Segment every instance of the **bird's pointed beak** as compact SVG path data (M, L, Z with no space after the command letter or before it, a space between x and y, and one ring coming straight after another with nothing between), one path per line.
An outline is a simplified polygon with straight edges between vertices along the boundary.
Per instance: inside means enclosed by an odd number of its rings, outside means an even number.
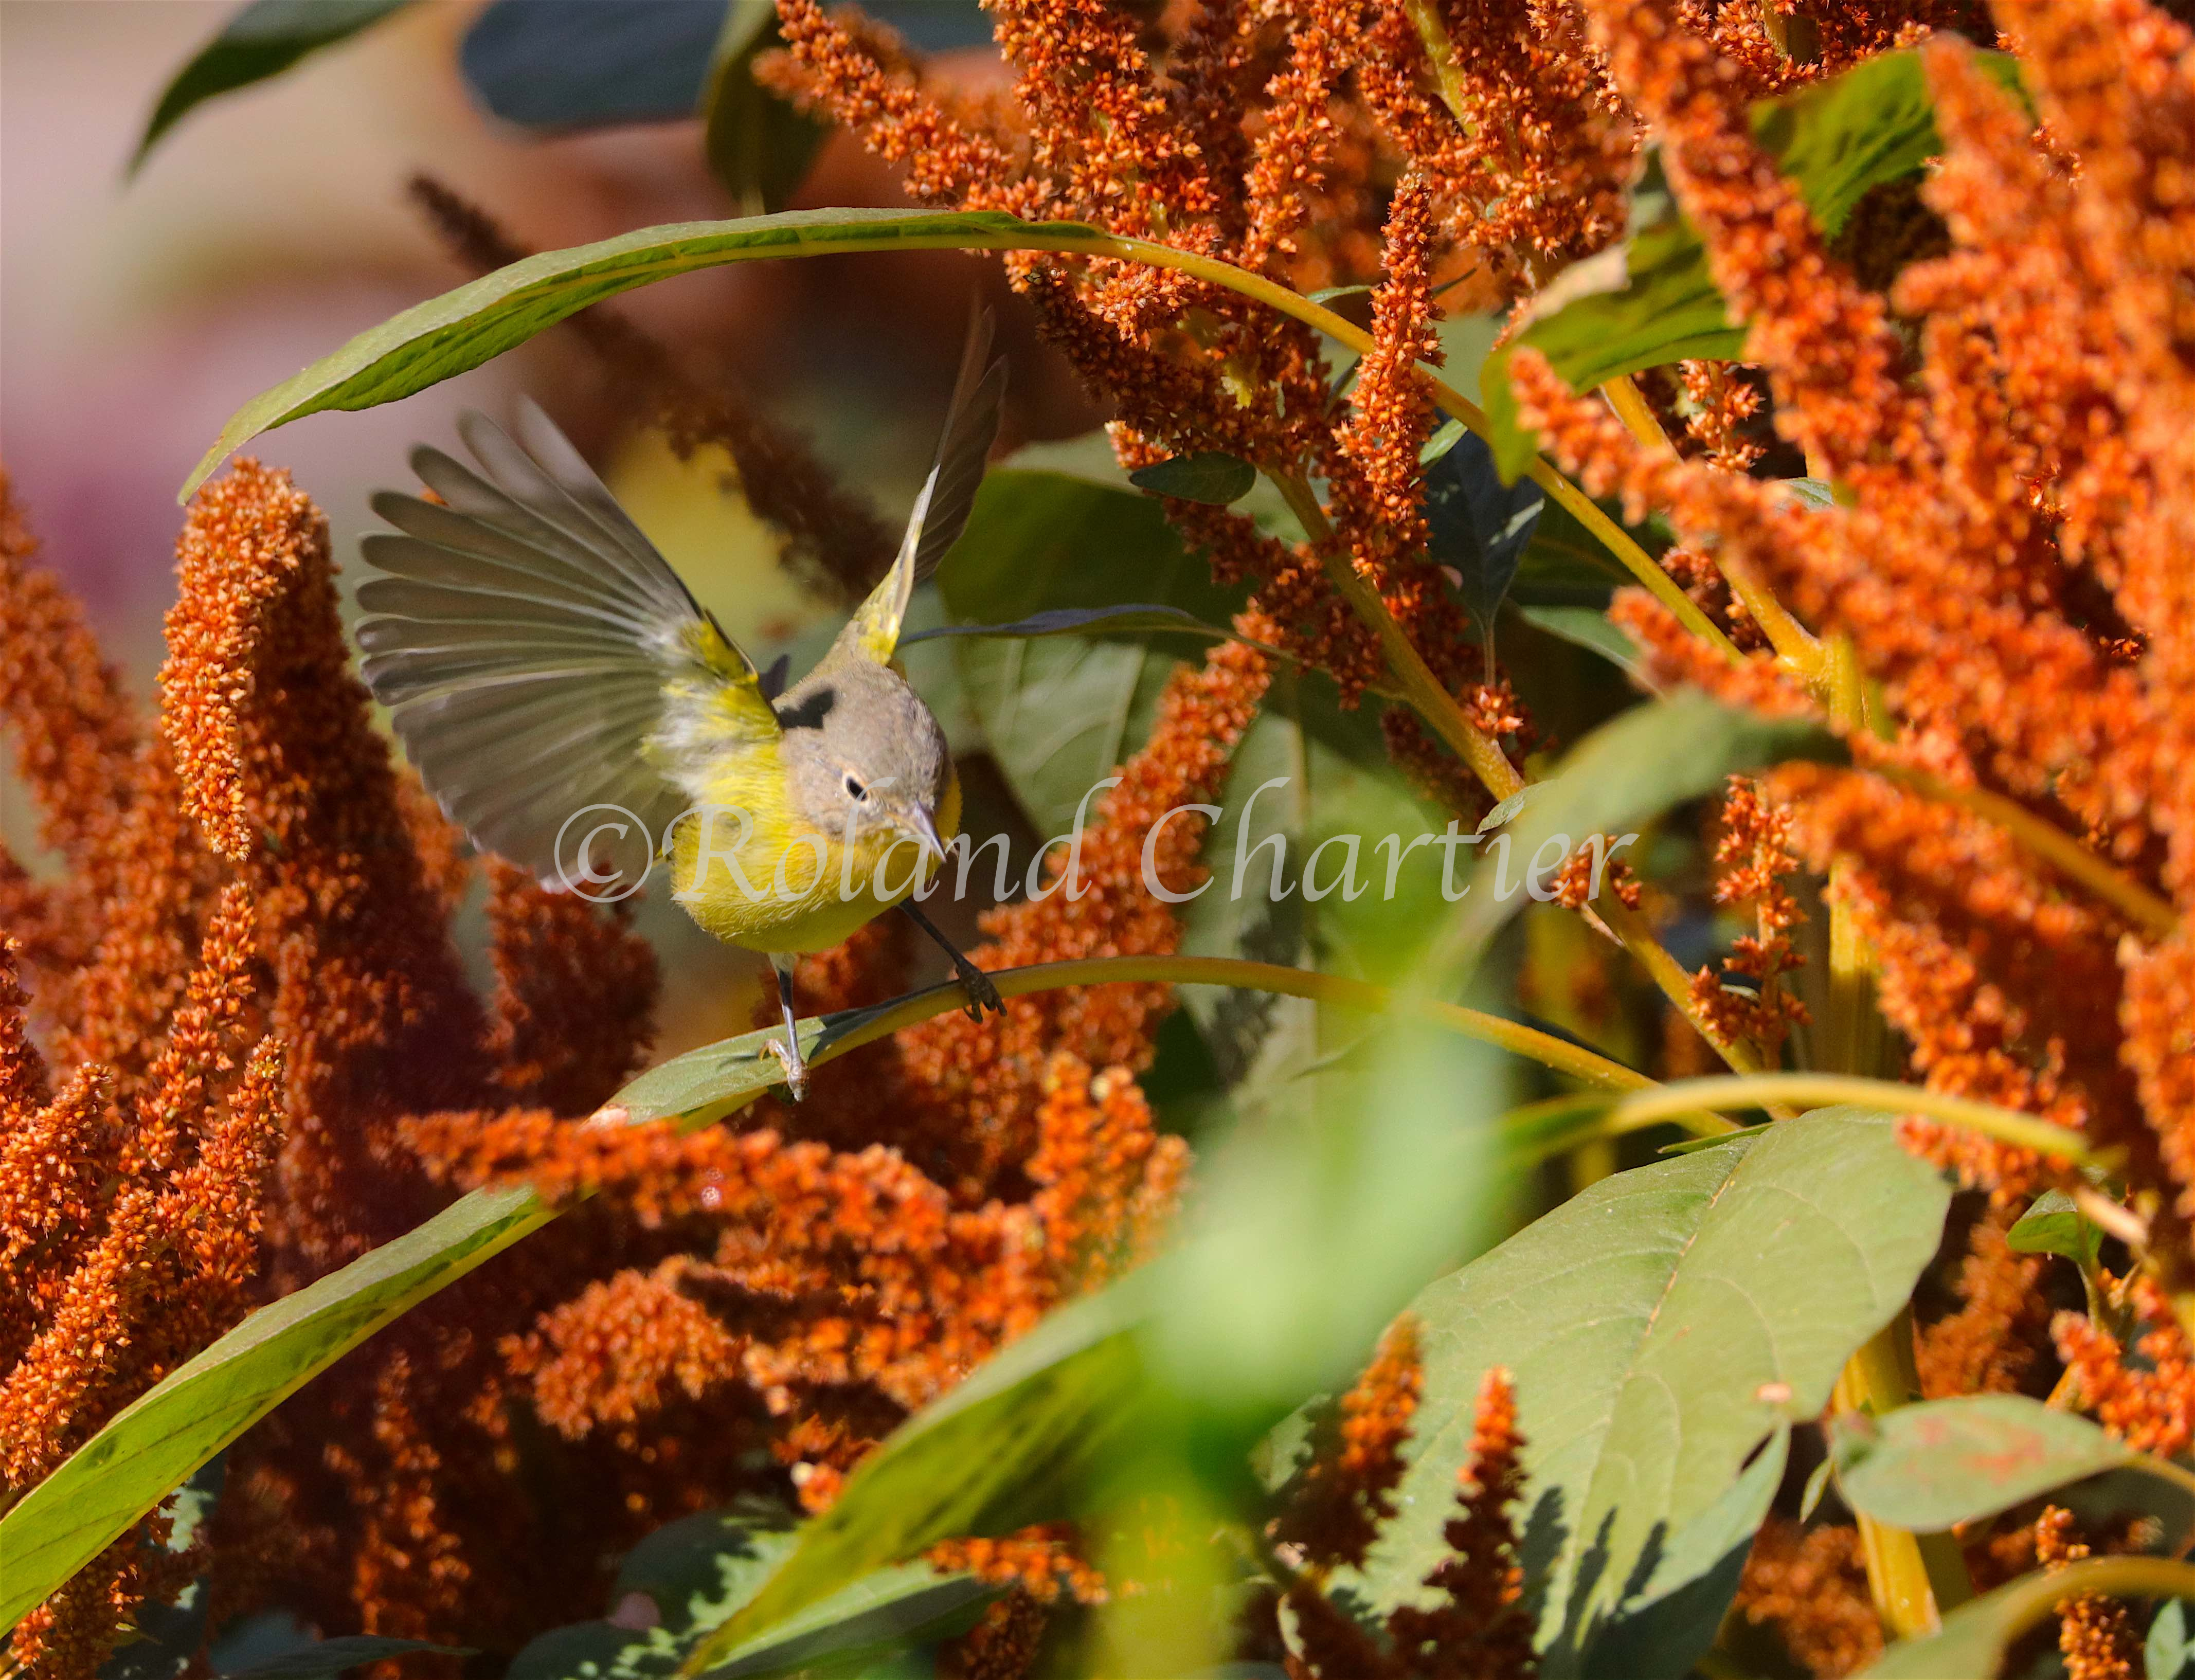
M907 814L907 826L927 853L941 862L944 861L947 855L945 848L938 837L932 816L926 808L918 804L909 806Z

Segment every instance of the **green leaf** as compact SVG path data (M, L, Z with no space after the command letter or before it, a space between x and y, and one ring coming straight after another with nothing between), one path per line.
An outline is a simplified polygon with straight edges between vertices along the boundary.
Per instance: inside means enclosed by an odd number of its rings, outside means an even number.
M1027 623L1045 614L1117 611L1122 595L1203 625L1229 624L1247 591L1217 588L1203 560L1186 549L1157 503L1145 495L1057 472L1000 469L985 477L965 531L938 574L942 594L953 617ZM1086 796L1147 738L1161 691L1180 659L1181 637L1168 634L1162 642L955 638L952 646L964 693L1016 797L1041 835L1068 832Z
M1904 50L1876 55L1834 78L1754 105L1751 120L1754 136L1795 181L1823 235L1833 239L1841 231L1852 210L1870 188L1916 173L1943 149L1918 53ZM1973 55L1987 72L2010 92L2021 89L2015 60L2005 53L1985 52Z
M1518 607L1520 616L1538 629L1596 653L1628 673L1639 669L1639 651L1628 636L1601 612L1588 607L1551 606Z
M549 135L692 118L700 102L726 15L723 0L565 0L546 6L535 0L493 0L474 18L458 54L463 76L475 98L498 118Z
M471 1648L454 1647L414 1640L369 1636L349 1636L317 1642L256 1661L224 1675L222 1680L323 1680L361 1666L416 1653L468 1656L476 1654Z
M1638 1668L1628 1623L1674 1615L1662 1602L1714 1572L1699 1523L1730 1539L1743 1528L1724 1502L1764 1441L1819 1413L1847 1355L1893 1315L1935 1251L1949 1194L1939 1176L1901 1148L1889 1119L1832 1108L1602 1180L1483 1257L1417 1297L1425 1384L1397 1518L1381 1535L1363 1574L1336 1581L1377 1614L1409 1597L1446 1553L1441 1530L1451 1511L1483 1377L1495 1365L1512 1373L1528 1476L1521 1522L1547 1680L1621 1673L1641 1680L1683 1673L1681 1641L1653 1640L1654 1666ZM1698 1604L1687 1628L1713 1627Z
M1507 371L1516 349L1527 344L1541 351L1572 390L1585 391L1620 376L1686 359L1735 360L1744 353L1745 328L1731 321L1696 233L1673 214L1636 232L1626 245L1568 268L1534 301L1534 323L1518 337L1489 357L1481 372L1482 399L1491 425L1493 456L1505 481L1512 481L1530 465L1539 446L1538 434L1523 424Z
M198 105L279 75L312 52L348 39L406 5L410 0L254 0L233 14L218 34L176 73L161 95L128 167L133 175L163 135Z
M646 1631L599 1620L556 1629L534 1639L515 1658L504 1680L641 1680L674 1674L699 1644L753 1597L799 1544L800 1533L791 1514L764 1501L753 1501L726 1510L706 1513L669 1525L641 1542L620 1566L616 1597L644 1591L656 1604L664 1620ZM866 1574L756 1637L726 1650L710 1671L719 1680L759 1680L759 1677L838 1666L965 1631L997 1591L965 1574L941 1574L919 1562Z
M2171 1599L2160 1607L2152 1624L2145 1648L2146 1680L2195 1680L2195 1637L2190 1635L2186 1600Z
M95 1437L0 1517L0 1631L14 1624L191 1473L310 1378L405 1311L555 1217L527 1188L505 1188L470 1194L406 1235L258 1311L116 1416Z
M1212 641L1230 640L1230 632L1179 609L1159 604L1126 603L1114 607L1047 609L1011 624L977 624L943 625L902 636L900 646L945 637L968 636L1011 639L1034 639L1055 636L1156 632L1191 635Z
M1072 222L1031 223L1002 212L937 212L917 210L825 209L649 227L584 246L539 254L399 314L257 397L233 415L181 492L186 500L232 451L263 431L326 410L357 410L394 401L484 363L585 307L637 287L702 268L766 258L884 250L1068 248L1100 239L1098 231Z
M698 1675L716 1669L767 1631L782 1633L796 1617L877 1570L900 1563L944 1538L1009 1531L1039 1516L1055 1515L1066 1489L1134 1422L1131 1407L1140 1378L1133 1331L1147 1316L1168 1272L1163 1263L1134 1273L1103 1292L1060 1308L902 1426L857 1468L829 1510L803 1526L792 1551L762 1588L692 1654L683 1671Z
M748 216L782 210L806 175L828 130L827 125L804 114L756 83L751 71L759 54L782 43L772 0L730 0L703 96L706 153L712 172Z
M2007 1245L2018 1252L2056 1254L2073 1259L2085 1272L2094 1269L2103 1238L2100 1230L2081 1212L2071 1197L2055 1189L2044 1192L2007 1234Z
M1853 1509L1897 1528L1921 1532L1944 1531L1961 1522L1995 1514L2067 1483L2136 1461L2139 1457L2088 1419L2019 1395L1989 1394L1907 1406L1879 1418L1843 1414L1832 1423L1831 1444L1841 1492Z
M1129 475L1130 481L1139 488L1156 495L1212 505L1228 505L1247 495L1257 481L1257 470L1250 463L1223 452L1204 452L1192 456L1178 457L1135 470Z
M1858 1680L1996 1680L2016 1643L2025 1633L2046 1621L2057 1603L2088 1591L2126 1597L2164 1597L2188 1594L2192 1571L2187 1564L2158 1557L2115 1556L2085 1560L2054 1570L2024 1575L1951 1611L1937 1633L1895 1644Z

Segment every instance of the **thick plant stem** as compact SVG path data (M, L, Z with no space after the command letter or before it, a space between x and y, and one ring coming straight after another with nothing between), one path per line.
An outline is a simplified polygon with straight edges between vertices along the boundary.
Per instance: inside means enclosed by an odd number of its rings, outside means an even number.
M1442 101L1467 136L1476 132L1453 46L1434 0L1405 0L1405 9L1432 67Z
M1891 1527L1862 1513L1858 1519L1871 1596L1887 1633L1895 1639L1912 1638L1934 1631L1944 1614L1973 1597L1972 1581L1955 1538L1950 1533L1918 1534ZM1901 1307L1897 1315L1855 1353L1839 1379L1834 1403L1838 1410L1880 1416L1920 1398L1910 1307Z
M1950 1534L1921 1535L1895 1528L1861 1512L1858 1520L1871 1595L1887 1633L1908 1639L1934 1629L1944 1613L1973 1596L1972 1582L1956 1539ZM1881 1044L1880 1015L1875 1005L1866 958L1841 866L1832 874L1828 894L1829 964L1828 1012L1818 1057L1829 1071L1865 1076L1875 1074ZM1839 1382L1837 1408L1881 1416L1921 1398L1910 1303L1851 1358ZM1831 717L1849 734L1866 728L1866 701L1852 643L1842 636L1832 639L1821 665Z

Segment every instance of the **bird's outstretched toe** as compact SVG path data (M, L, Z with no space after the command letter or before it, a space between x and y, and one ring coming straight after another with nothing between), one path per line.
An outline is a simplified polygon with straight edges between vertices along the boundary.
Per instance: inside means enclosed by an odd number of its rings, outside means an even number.
M786 1083L792 1100L797 1102L804 1100L807 1084L807 1065L796 1044L773 1038L766 1041L766 1047L780 1063L786 1075Z

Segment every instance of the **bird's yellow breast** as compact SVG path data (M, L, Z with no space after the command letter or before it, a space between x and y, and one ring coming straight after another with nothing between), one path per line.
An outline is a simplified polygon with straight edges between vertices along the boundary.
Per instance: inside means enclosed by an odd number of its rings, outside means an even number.
M806 953L831 948L910 895L926 869L919 844L882 824L860 821L832 831L804 819L792 808L778 743L774 740L727 751L698 779L696 808L676 824L666 845L674 896L699 925L721 941L764 952ZM935 818L941 837L958 833L959 789L953 775Z

